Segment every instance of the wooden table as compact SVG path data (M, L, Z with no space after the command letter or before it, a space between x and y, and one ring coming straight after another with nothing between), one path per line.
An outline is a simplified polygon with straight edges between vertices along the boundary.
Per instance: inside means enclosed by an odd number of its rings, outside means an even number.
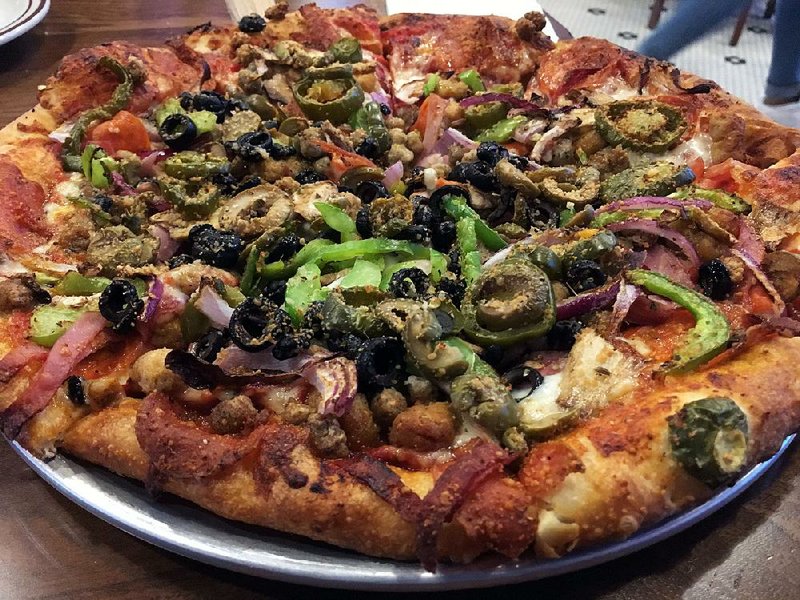
M190 598L267 598L272 600L314 597L319 599L356 598L360 595L264 581L216 569L167 553L124 534L70 503L37 478L5 443L0 443L0 598L73 598L131 600ZM769 600L799 597L800 585L800 451L795 447L760 481L733 504L683 534L630 557L578 573L544 581L489 591L458 592L441 596L460 600L525 597L535 599L608 598L654 600L663 598L714 599L735 598ZM50 14L38 28L0 49L0 126L6 123L35 102L36 86L44 81L65 54L95 43L124 38L139 43L156 43L199 22L226 17L223 0L54 0Z

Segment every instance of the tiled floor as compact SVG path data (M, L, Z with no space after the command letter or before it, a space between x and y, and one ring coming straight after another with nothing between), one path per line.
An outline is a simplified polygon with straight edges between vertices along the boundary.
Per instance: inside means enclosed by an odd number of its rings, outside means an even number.
M751 17L736 47L729 46L735 18L723 24L714 32L674 56L672 61L680 68L714 80L729 91L749 102L776 121L800 128L800 105L796 104L777 108L763 106L761 99L771 54L771 25L769 20ZM647 28L651 2L643 0L539 0L541 5L576 36L587 35L606 38L624 47L633 49L651 32ZM676 0L668 0L662 20L668 18Z

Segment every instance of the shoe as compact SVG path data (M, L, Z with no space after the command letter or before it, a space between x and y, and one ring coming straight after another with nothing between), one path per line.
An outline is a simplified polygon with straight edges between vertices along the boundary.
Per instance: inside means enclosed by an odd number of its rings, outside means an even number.
M764 97L763 104L769 106L780 106L798 102L800 99L800 94L793 96L789 97L769 96Z

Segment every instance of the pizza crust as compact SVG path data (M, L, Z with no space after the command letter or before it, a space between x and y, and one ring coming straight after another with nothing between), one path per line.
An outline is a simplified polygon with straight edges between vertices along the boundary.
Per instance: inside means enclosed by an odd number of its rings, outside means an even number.
M754 347L715 369L668 379L663 385L644 395L635 392L623 402L565 434L535 447L525 460L519 477L535 515L529 521L536 534L535 551L541 557L557 557L575 548L624 537L710 497L713 491L690 476L672 459L667 438L667 418L687 402L711 396L730 396L747 414L750 432L747 468L776 452L786 435L800 426L800 386L792 367L800 360L800 338L775 337ZM277 473L270 473L271 484L267 489L257 481L257 454L250 454L216 475L194 480L172 478L162 482L163 489L227 518L301 535L375 556L406 560L415 558L416 527L364 485L342 474L326 475L323 463L301 444L291 454L292 466L307 476L309 482L298 489ZM134 433L139 400L128 400L78 421L65 435L61 447L70 454L140 481L149 481L149 458L142 450ZM440 538L439 557L466 560L492 547L486 532L471 538L467 536L458 514ZM433 472L396 470L405 484L423 496L437 478ZM567 456L567 469L557 468Z

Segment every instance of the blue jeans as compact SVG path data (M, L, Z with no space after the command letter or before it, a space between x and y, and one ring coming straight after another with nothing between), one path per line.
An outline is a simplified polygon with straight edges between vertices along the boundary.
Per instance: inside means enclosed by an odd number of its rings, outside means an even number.
M638 48L639 52L662 60L666 60L687 45L697 40L723 23L730 17L737 15L749 4L749 0L682 0L678 4L672 17L659 26ZM777 0L773 40L772 59L767 79L766 96L789 97L800 93L800 0Z
M772 56L769 72L767 79L766 95L776 97L791 97L800 94L800 0L777 0L774 26Z

